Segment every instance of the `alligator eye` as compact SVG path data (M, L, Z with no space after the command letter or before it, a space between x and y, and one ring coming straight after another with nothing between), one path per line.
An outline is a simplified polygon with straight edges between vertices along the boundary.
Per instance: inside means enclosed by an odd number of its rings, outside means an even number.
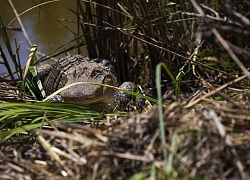
M100 87L94 91L97 93L101 92L102 88Z

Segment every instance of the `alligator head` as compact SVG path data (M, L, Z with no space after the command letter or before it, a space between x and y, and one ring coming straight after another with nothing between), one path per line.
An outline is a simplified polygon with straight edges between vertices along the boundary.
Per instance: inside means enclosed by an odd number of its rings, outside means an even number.
M68 74L68 81L65 87L69 86L67 85L72 85L61 92L62 99L67 102L77 103L79 104L86 105L109 110L113 110L115 105L114 95L115 91L116 90L105 86L106 85L117 86L117 79L115 75L104 70L102 66L96 66L96 67L92 69L88 69L92 72L88 73L83 73L80 75L75 76L75 73L72 73ZM77 83L79 82L80 84L73 85L71 84ZM104 84L104 86L100 85L97 84Z

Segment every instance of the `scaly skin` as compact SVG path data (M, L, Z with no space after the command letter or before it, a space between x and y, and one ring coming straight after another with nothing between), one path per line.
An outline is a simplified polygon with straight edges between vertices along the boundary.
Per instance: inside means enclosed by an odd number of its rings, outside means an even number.
M61 88L70 84L78 82L88 82L104 84L113 86L117 86L117 77L114 68L109 61L102 59L96 59L90 60L89 58L83 57L79 55L70 55L72 56L67 56L58 60L58 62L52 65L43 65L38 68L45 92L49 95ZM88 84L86 84L74 85L62 91L58 99L62 99L66 102L78 103L79 104L91 106L109 111L118 110L126 110L126 105L133 97L129 95L120 91L115 92L115 89L110 88L103 86ZM125 89L132 90L133 83L129 82L124 82L120 87Z
M39 66L38 68L45 92L48 95L63 87L76 82L91 82L111 85L113 86L117 86L117 78L113 67L108 60L98 59L90 60L89 58L85 58L79 55L70 55L72 56L67 56L58 60L58 62L50 66L46 65ZM101 108L111 111L115 106L115 101L114 96L115 90L101 86L89 84L83 84L79 85L72 86L62 91L60 95L64 101L86 105L96 106L97 108Z

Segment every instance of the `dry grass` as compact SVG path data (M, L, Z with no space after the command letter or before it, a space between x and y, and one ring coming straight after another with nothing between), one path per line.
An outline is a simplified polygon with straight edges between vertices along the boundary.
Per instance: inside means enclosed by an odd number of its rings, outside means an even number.
M61 123L55 124L54 129L42 129L36 130L32 136L25 137L37 137L37 142L19 147L6 145L1 147L1 178L10 179L17 177L26 179L128 179L136 173L143 173L146 179L153 176L152 169L156 168L155 179L177 178L184 178L191 179L195 178L210 179L246 179L250 177L248 170L250 167L250 156L247 155L250 148L250 135L249 131L250 127L250 103L242 97L233 103L226 101L214 101L213 99L203 98L203 104L196 104L191 108L186 108L178 103L174 103L170 106L164 108L164 123L166 135L166 143L164 147L167 151L167 162L164 161L162 154L162 147L160 139L158 109L156 106L147 112L141 113L131 112L124 116L115 118L107 117L99 124L86 125ZM195 97L197 98L202 97L202 95ZM249 97L249 92L245 94Z

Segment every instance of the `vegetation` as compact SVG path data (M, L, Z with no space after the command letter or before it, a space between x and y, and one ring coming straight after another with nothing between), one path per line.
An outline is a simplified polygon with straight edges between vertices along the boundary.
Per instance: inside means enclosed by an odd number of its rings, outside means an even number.
M8 76L0 76L0 108L1 178L10 179L16 177L42 179L124 179L138 180L147 179L250 179L249 167L250 157L248 153L250 147L249 74L247 66L250 57L249 48L249 32L250 22L248 2L227 0L215 1L180 1L176 2L166 1L104 1L106 2L77 0L77 9L72 11L77 17L74 45L65 49L64 45L42 58L36 58L36 47L32 48L26 67L22 69L19 54L13 52L8 35L8 29L1 19L0 34L6 47L7 53L0 47L2 62L8 71ZM77 48L80 53L86 48L90 58L101 57L113 62L121 82L129 80L141 85L146 97L142 95L155 106L147 105L144 111L107 113L74 104L43 102L37 101L45 96L41 89L41 83L37 78L36 64L47 59L70 51ZM14 64L15 70L10 70L10 61ZM43 9L43 5L34 7ZM132 92L136 96L142 96ZM22 16L17 17L20 21Z

